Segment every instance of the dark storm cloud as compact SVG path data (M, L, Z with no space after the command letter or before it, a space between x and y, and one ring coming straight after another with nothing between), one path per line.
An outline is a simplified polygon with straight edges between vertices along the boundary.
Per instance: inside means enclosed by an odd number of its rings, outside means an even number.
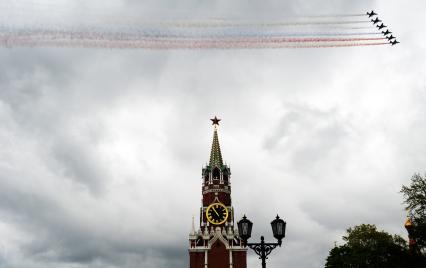
M81 218L69 214L68 208L62 204L58 204L44 193L25 193L4 184L0 191L0 215L3 221L10 223L23 230L35 240L21 246L21 250L25 258L32 259L41 263L77 263L89 265L99 261L115 267L120 267L125 263L140 263L147 259L159 261L166 258L171 263L181 263L186 254L179 244L170 244L166 246L147 240L143 237L137 240L131 239L125 235L111 235L117 226L103 228L99 231L91 230ZM78 209L83 213L89 207L82 207ZM95 224L109 224L100 221Z

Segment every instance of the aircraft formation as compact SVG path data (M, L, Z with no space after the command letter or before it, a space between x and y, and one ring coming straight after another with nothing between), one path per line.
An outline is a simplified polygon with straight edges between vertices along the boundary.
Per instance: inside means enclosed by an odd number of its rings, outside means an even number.
M371 22L375 25L378 30L382 30L383 28L387 28L387 26L382 23L380 24L378 23L382 22L377 16L378 14L374 12L374 10L371 11L366 13L369 18L371 18ZM391 31L388 30L390 29L386 29L386 31L381 31L381 32L391 45L393 46L400 43L401 42L397 41L396 37L393 36ZM375 18L373 17L376 16ZM390 33L390 37L389 35Z
M214 19L208 18L155 19L117 16L112 13L102 14L102 10L96 11L81 11L81 20L69 20L67 16L49 16L61 12L51 7L41 6L32 10L18 9L14 6L10 6L0 3L0 7L9 17L0 17L0 48L25 47L71 47L129 49L244 49L289 48L293 49L306 48L327 48L395 45L399 43L391 32L378 17L376 11L345 14L297 15L272 19L249 18L245 19L231 18ZM14 21L9 18L26 18L21 21Z

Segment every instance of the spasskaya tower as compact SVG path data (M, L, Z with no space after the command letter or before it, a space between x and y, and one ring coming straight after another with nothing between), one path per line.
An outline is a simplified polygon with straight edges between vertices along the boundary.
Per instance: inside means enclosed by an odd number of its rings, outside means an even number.
M234 225L234 210L232 206L231 193L231 172L230 167L223 163L218 136L218 128L220 119L216 117L210 120L213 122L213 139L210 156L209 164L202 168L202 203L200 209L200 227L196 230L193 218L192 229L189 235L189 246L190 268L246 268L246 256L247 248L242 245L238 235L237 229Z

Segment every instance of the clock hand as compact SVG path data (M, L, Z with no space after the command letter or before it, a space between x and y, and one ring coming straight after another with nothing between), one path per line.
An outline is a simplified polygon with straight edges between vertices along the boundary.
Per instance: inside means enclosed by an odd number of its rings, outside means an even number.
M217 214L216 215L220 217L220 216L217 211L216 211L214 207L212 207L213 211Z

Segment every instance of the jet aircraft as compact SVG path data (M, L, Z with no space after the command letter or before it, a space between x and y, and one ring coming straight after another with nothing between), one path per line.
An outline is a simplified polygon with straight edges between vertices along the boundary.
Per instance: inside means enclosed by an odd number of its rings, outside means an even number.
M380 31L383 27L384 28L388 27L386 26L382 23L381 25L376 25L376 26Z
M391 32L387 29L386 31L382 31L382 32L385 36L392 33L393 32Z
M375 10L373 10L369 13L368 11L367 14L369 18L375 15L376 15L378 14L373 11Z
M390 43L392 46L397 44L401 42L398 42L395 38L395 40L390 42Z
M396 39L397 38L392 36L394 35L392 35L388 37L386 37L390 42L392 39Z
M373 19L370 20L374 23L372 24L376 24L382 21L378 19L380 18L377 17L377 18L373 20Z

